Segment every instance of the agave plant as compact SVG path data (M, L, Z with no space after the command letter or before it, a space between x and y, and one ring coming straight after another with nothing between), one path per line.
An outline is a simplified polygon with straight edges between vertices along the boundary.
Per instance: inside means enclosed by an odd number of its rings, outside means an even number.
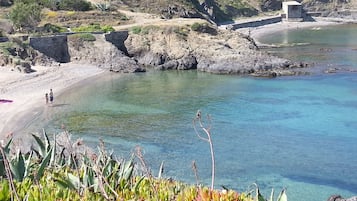
M272 189L270 196L268 200L264 198L262 194L261 195L260 190L257 184L254 183L253 185L255 186L255 190L256 194L254 198L254 201L274 201L274 189ZM279 194L276 200L277 201L287 201L286 189L284 188Z

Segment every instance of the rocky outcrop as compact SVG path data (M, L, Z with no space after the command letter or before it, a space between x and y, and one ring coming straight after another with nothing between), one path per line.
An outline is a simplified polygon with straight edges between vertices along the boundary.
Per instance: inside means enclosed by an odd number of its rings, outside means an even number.
M165 8L161 9L161 11L160 11L163 18L168 19L170 19L174 17L193 18L202 18L202 15L197 12L193 10L189 10L183 7L178 5L172 4Z
M188 70L197 69L197 65L198 63L194 55L188 55L178 59L170 60L167 62L159 65L155 67L155 69L164 70Z
M333 195L326 201L357 201L357 196L356 196L349 198L345 199L339 195Z
M229 30L218 30L213 27L209 27L217 31L203 31L199 29L191 29L187 27L157 27L154 29L149 29L147 34L137 34L125 32L115 32L108 34L95 34L95 41L83 41L78 45L78 37L55 36L51 37L32 38L30 44L35 48L45 53L32 56L32 62L48 65L52 63L51 57L58 62L69 62L85 64L95 64L102 68L115 72L145 72L147 67L159 70L189 70L196 69L200 71L221 74L245 74L262 77L269 77L298 75L307 74L304 70L305 64L295 64L285 59L275 57L259 50L253 39L239 33ZM20 71L27 72L26 67ZM16 54L23 54L18 50Z
M105 33L105 37L106 41L110 42L114 45L121 51L128 56L128 52L125 46L124 42L128 37L128 31L116 31L118 32L113 32L106 34Z
M3 32L8 34L12 34L14 31L14 29L11 22L9 20L1 19L0 20L0 32Z
M259 50L254 41L250 38L233 31L227 30L222 30L218 31L214 34L208 33L200 33L190 30L183 30L171 28L163 30L152 30L147 34L130 34L125 44L130 55L137 60L139 64L161 70L170 70L168 69L183 70L196 69L200 71L221 74L248 74L256 76L269 77L273 77L285 75L295 75L306 74L302 69L305 65L292 63L288 60L275 57Z
M135 59L128 57L125 53L118 49L118 47L110 42L107 42L105 35L99 34L95 34L96 40L92 42L85 42L79 47L74 45L69 37L69 53L71 56L71 62L75 63L84 64L89 64L96 65L101 68L109 70L113 72L121 72L125 73L140 72L144 72L147 70L140 65L139 66Z

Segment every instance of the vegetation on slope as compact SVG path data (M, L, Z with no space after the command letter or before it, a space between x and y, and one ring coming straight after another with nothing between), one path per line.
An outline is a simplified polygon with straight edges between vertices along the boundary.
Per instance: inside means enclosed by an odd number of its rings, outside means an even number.
M205 187L184 184L178 181L161 178L161 175L154 177L147 166L139 147L129 160L117 159L113 154L106 151L103 142L98 148L98 153L94 153L91 149L84 147L81 141L72 142L68 133L66 131L61 134L53 136L53 141L50 141L46 132L43 132L43 140L38 135L33 134L34 140L37 146L32 146L28 153L23 153L18 149L13 153L14 149L11 138L7 143L0 146L0 200L74 200L183 200L208 200L212 201L225 200L243 201L264 200L257 188L250 192L246 193L239 193L232 190L216 190ZM286 201L286 194L283 190L277 201Z

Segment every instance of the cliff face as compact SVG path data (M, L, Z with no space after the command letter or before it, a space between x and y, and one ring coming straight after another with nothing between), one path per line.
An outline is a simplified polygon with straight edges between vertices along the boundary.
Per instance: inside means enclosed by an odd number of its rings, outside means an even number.
M196 69L200 71L223 74L250 74L268 76L289 75L300 74L292 63L287 60L274 57L263 52L259 51L253 40L247 36L242 35L236 32L228 30L219 30L208 25L204 25L194 30L188 26L154 26L144 27L140 33L126 32L115 32L108 34L95 34L95 41L82 41L78 43L78 39L75 35L34 38L30 44L34 48L42 52L49 57L59 62L69 62L83 64L93 64L105 69L118 72L142 72L146 69L171 70L183 70Z
M166 27L163 29L153 27L144 33L138 34L131 33L125 43L129 54L138 61L138 64L162 70L171 69L196 69L200 71L223 74L248 74L272 76L285 75L291 75L301 73L294 70L295 66L288 60L277 58L259 50L252 39L233 31L225 30L208 29L200 30L205 32L199 32L191 30L187 27Z

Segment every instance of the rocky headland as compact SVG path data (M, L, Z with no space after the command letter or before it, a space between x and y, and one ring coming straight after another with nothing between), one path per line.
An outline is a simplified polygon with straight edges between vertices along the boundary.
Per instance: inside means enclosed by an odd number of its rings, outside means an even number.
M190 70L195 69L206 72L224 74L236 74L273 77L283 75L289 75L306 74L303 69L308 65L293 63L286 59L276 57L260 50L253 39L247 35L231 30L223 30L207 23L197 23L193 25L169 25L163 26L157 25L139 26L127 31L114 32L109 34L101 33L90 33L95 36L95 41L83 41L74 34L34 37L22 37L11 40L29 40L29 46L19 46L10 50L11 55L21 57L24 62L13 61L9 56L2 55L2 66L9 65L16 69L27 73L32 72L30 65L42 65L47 66L58 65L62 63L93 64L105 69L116 72L143 72L148 69L167 70Z

